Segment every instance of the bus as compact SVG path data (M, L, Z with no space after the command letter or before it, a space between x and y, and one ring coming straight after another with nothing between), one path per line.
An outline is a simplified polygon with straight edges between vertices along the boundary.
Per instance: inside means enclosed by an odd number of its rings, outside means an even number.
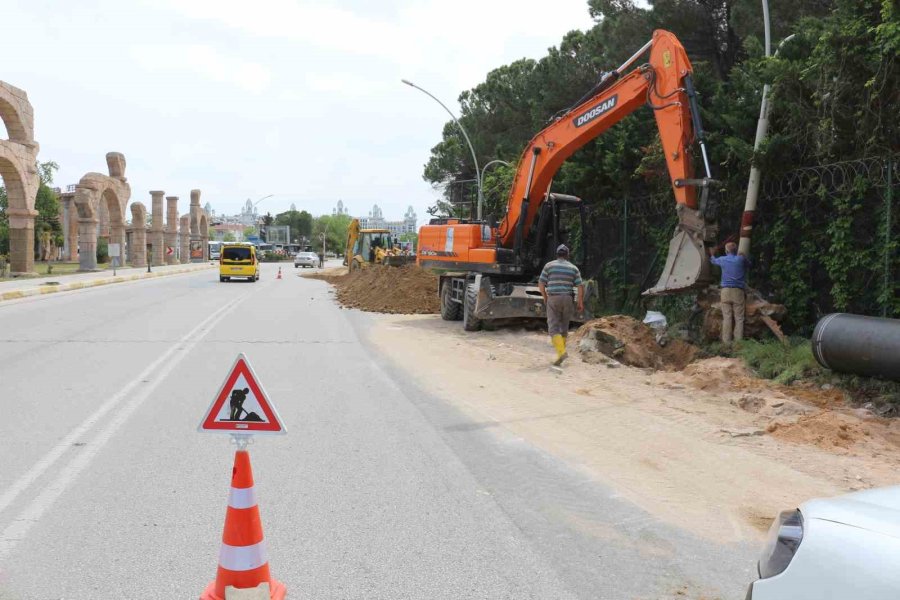
M208 252L209 260L219 260L221 253L222 241L208 241Z

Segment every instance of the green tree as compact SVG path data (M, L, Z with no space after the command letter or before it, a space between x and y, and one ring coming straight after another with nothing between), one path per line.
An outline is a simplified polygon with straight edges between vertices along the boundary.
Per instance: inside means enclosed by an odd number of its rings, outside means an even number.
M226 242L235 242L236 240L236 235L231 231L226 231L223 236L223 241Z
M751 164L760 165L765 179L774 180L790 169L900 153L900 12L896 0L801 0L771 4L774 44L795 33L776 58L764 57L762 19L758 0L655 0L645 7L630 0L586 0L596 24L588 30L569 32L539 60L521 60L492 69L481 83L460 93L460 119L470 136L481 166L496 158L517 165L528 141L589 91L604 71L615 69L660 28L674 32L682 42L693 65L714 177L724 182L726 191L719 201L722 238L737 234ZM796 327L809 326L818 310L872 310L877 298L900 297L898 292L877 284L885 259L900 282L900 258L889 241L873 249L873 240L887 237L885 204L865 181L830 179L804 197L788 197L768 206L761 197L754 237L754 283L788 305L789 318ZM641 109L580 149L563 164L553 181L554 191L580 196L588 205L590 230L575 232L591 250L593 275L601 272L633 284L659 273L673 228L674 210L660 210L648 200L672 196L652 111ZM448 121L423 170L423 178L444 191L444 198L429 209L430 214L468 216L468 205L453 205L463 181L475 179L474 163L456 124ZM484 177L485 215L503 217L514 169L491 168ZM764 83L772 84L772 115L768 138L758 153L752 148ZM628 261L615 252L622 230L622 205L625 198L644 199L645 211L631 218ZM473 200L474 188L464 200Z
M53 161L37 162L37 169L39 177L39 185L35 200L35 209L38 213L35 219L35 237L36 243L43 231L50 230L54 241L58 245L62 244L63 240L62 226L59 217L60 206L57 194L51 187L55 173L59 168L58 164ZM7 210L8 202L5 187L0 186L0 254L7 254L9 250L9 235Z
M312 233L313 221L312 215L306 211L290 210L276 215L274 222L275 225L291 227L291 234L292 238L301 238L309 239Z
M313 229L311 243L316 253L321 249L323 232L325 236L327 250L342 254L345 249L348 227L353 219L347 215L323 215L316 218L313 224Z
M243 236L245 240L250 237L257 236L258 232L257 228L254 226L248 226L243 229Z

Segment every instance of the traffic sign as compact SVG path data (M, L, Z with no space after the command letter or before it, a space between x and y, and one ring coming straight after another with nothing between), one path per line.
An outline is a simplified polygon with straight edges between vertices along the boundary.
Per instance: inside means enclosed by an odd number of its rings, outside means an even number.
M168 256L170 256L174 254L174 248L170 246L168 246L167 245L165 254Z
M197 431L237 434L284 434L286 430L276 409L265 393L246 356L240 353L200 424Z

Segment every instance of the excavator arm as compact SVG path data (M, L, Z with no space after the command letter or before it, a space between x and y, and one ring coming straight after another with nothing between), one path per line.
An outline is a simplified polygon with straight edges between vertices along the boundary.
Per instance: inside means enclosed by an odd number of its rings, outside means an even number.
M586 144L645 104L652 109L656 120L676 203L679 222L660 281L646 294L659 294L683 291L703 285L709 280L709 269L703 245L715 238L715 225L706 220L705 199L712 182L691 76L692 67L683 47L671 32L656 30L652 40L615 71L606 74L585 98L534 137L523 152L509 197L507 213L497 229L497 239L501 247L514 249L519 256L526 236L547 196L553 178L565 160ZM693 147L699 141L706 176L697 180L694 174ZM648 49L650 53L649 62L625 73Z
M345 257L344 262L347 267L351 269L351 265L354 255L354 247L359 237L360 229L359 219L353 219L348 227L347 238L345 248Z

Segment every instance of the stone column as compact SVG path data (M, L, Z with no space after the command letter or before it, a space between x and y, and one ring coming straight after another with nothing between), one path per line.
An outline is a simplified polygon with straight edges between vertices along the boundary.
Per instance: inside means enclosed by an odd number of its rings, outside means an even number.
M71 202L71 198L62 198L60 201L60 219L64 238L62 252L63 259L67 259L70 254L70 240L69 229Z
M201 190L195 189L190 192L191 199L190 206L190 237L191 245L202 242L200 231L200 219L201 213L200 200ZM195 259L199 262L203 259Z
M185 214L180 219L180 261L182 264L190 262L190 221L191 219L189 214Z
M146 245L147 241L146 226L146 208L141 202L136 202L131 204L132 220L130 254L131 263L135 267L146 267Z
M79 259L79 271L97 271L97 258L96 254L97 250L98 230L99 220L92 217L90 218L79 218L79 242L80 246Z
M209 248L208 241L209 243L208 226L209 222L204 210L202 212L203 217L200 222L201 226L201 240L203 251L203 261L209 261Z
M161 266L165 264L164 253L165 240L164 237L164 214L163 207L164 191L151 191L152 205L152 220L148 242L152 247L152 255L150 259L152 266Z
M9 226L10 256L10 272L18 274L29 274L34 272L34 217L38 214L37 211L24 209L10 209L7 211Z
M178 202L179 198L176 196L166 196L167 206L166 231L165 236L166 246L173 249L172 254L165 256L166 263L172 265L178 263L177 251L178 237Z
M68 208L68 248L67 261L76 262L79 260L79 242L78 235L79 227L78 223L79 215L74 201L74 197L67 200Z

